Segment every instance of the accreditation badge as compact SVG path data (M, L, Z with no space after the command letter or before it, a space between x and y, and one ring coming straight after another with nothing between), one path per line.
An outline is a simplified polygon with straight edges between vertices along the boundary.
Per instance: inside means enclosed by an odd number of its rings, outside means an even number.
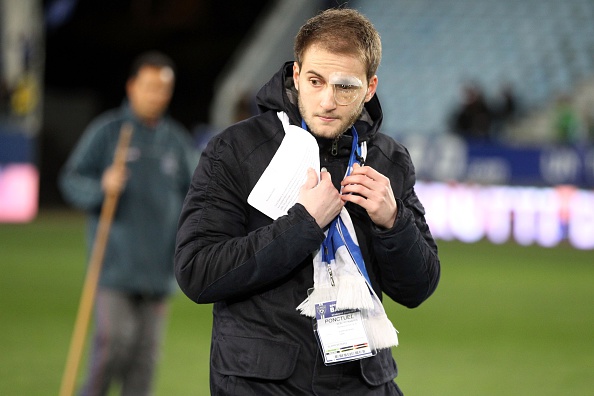
M361 311L358 309L336 310L336 301L330 301L316 304L316 316L315 327L321 351L324 359L324 363L328 365L365 358L372 356L374 352L371 348L366 334Z

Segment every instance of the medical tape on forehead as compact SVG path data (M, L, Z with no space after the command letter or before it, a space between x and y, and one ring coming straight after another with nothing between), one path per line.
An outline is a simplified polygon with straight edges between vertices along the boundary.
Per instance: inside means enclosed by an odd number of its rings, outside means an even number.
M174 74L173 70L169 67L165 67L163 68L162 68L159 74L159 77L164 81L169 81L173 79L174 75Z

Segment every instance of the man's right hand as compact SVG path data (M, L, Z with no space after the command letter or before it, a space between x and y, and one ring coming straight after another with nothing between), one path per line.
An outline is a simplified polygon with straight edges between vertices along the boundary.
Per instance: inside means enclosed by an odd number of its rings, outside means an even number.
M320 175L320 179L319 184L316 173L312 168L309 168L306 181L301 188L299 196L298 203L302 204L305 208L316 221L319 226L323 228L329 224L340 212L344 204L337 189L333 185L330 174L323 169Z
M102 178L101 184L104 191L106 195L115 194L119 194L123 189L126 183L128 177L127 173L127 169L123 167L119 167L112 165L104 171Z

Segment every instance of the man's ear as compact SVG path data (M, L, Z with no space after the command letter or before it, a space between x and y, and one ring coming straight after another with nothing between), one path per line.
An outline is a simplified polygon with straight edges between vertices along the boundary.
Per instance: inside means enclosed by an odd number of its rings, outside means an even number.
M293 65L293 75L294 85L297 91L299 90L299 86L298 88L299 82L299 72L300 72L298 63L295 61Z
M370 80L365 98L365 102L369 102L374 95L377 89L378 82L378 78L375 74Z

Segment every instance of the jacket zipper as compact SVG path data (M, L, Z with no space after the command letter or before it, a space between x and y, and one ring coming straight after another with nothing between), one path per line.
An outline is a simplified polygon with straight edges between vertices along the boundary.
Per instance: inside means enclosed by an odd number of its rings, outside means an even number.
M339 137L336 137L332 142L331 151L331 155L333 156L337 156L338 152L338 143Z

